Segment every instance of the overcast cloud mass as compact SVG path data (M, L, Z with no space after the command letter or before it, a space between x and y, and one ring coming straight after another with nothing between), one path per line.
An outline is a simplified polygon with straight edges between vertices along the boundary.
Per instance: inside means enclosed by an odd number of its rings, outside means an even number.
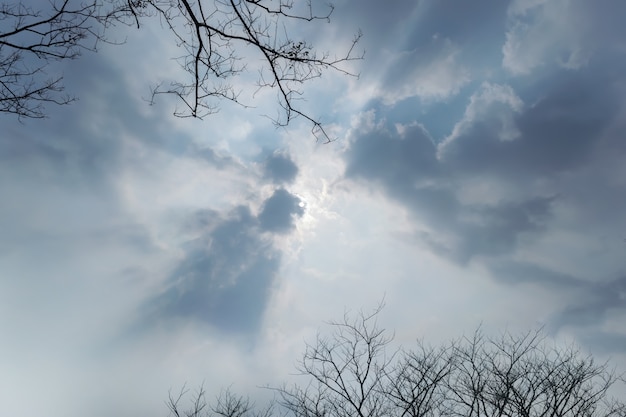
M277 131L263 114L272 113L274 94L259 94L255 109L227 105L204 121L172 117L174 102L163 98L151 107L142 99L161 78L177 72L176 64L162 58L176 55L176 49L158 24L128 33L128 41L62 64L68 90L81 98L69 107L49 107L49 119L19 121L7 115L0 116L0 386L5 415L43 417L166 415L167 390L204 383L211 397L225 387L263 397L255 387L289 380L300 352L326 321L386 299L380 322L395 333L397 343L409 344L417 338L435 343L468 333L481 324L487 332L544 328L552 338L579 343L588 352L626 372L626 25L626 3L618 0L407 1L337 0L331 25L301 34L325 48L347 45L356 31L362 28L365 59L357 64L358 80L330 74L310 84L304 106L327 123L339 140L325 145L315 142L304 120Z

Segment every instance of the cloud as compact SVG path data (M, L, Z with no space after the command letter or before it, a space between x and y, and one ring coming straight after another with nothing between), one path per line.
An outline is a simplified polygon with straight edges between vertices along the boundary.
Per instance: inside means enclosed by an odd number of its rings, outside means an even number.
M185 254L183 259L173 270L168 281L168 287L164 293L151 300L148 307L149 321L155 320L159 321L180 318L190 318L214 327L223 332L230 333L255 333L260 325L269 296L280 265L280 253L260 233L257 220L246 206L240 206L224 217L212 213L202 212L194 216L198 228L202 231L200 236L184 246Z
M496 199L492 202L484 201L464 202L461 197L461 186L455 172L437 158L437 148L421 125L416 125L402 128L402 136L379 124L374 130L359 135L347 153L346 177L356 179L366 179L377 184L391 197L405 205L414 216L421 230L417 235L430 249L455 261L464 263L478 255L497 255L510 252L515 249L522 234L541 232L545 221L549 217L553 196L535 196L528 198L517 196L516 200Z
M449 1L422 1L411 4L400 2L382 3L370 0L359 3L358 11L350 4L348 9L337 4L337 17L362 22L364 35L360 46L367 51L359 82L353 84L349 96L354 103L381 102L387 106L396 106L404 101L414 99L419 102L420 108L415 107L415 102L411 103L412 111L422 111L424 107L451 100L470 84L501 61L500 49L504 40L503 32L506 13L506 2L493 1L468 4ZM368 35L372 27L384 28L375 36Z
M344 156L346 163L345 177L397 203L402 213L408 213L410 221L406 228L418 246L454 264L484 268L497 284L534 293L552 301L543 316L551 333L573 332L581 342L598 351L623 353L623 320L624 314L623 244L626 204L623 162L626 152L622 132L626 122L623 81L624 56L607 48L597 50L578 66L564 58L549 68L544 59L557 50L568 53L578 38L554 38L544 45L529 42L546 17L561 19L554 10L542 10L543 2L510 10L510 19L527 25L528 61L520 48L519 64L510 60L510 72L535 75L519 82L505 74L499 82L488 80L475 87L468 83L466 90L475 89L467 98L464 110L441 141L434 140L427 127L440 119L449 120L450 115L437 113L437 109L422 114L394 108L355 127L351 134L350 145ZM599 17L608 11L593 11L586 24L598 26L599 31L590 42L609 37L608 30L600 28ZM572 1L567 13L581 13L581 5ZM520 33L510 32L509 41ZM581 40L581 49L590 43Z
M202 146L194 143L189 145L187 152L187 155L192 158L198 158L219 169L224 169L230 167L240 167L238 163L230 156L226 156L222 155L209 146Z
M388 304L380 325L397 331L397 343L409 343L422 334L435 343L469 331L480 322L496 332L504 327L526 330L540 322L556 336L573 336L602 361L602 353L612 353L612 363L623 367L625 333L624 258L626 232L626 112L624 3L571 1L458 2L454 0L390 1L337 2L332 25L319 32L296 26L294 34L332 53L362 27L365 59L348 65L362 75L349 92L341 75L323 76L308 86L307 103L340 140L323 146L315 144L303 119L280 131L253 113L271 113L276 97L270 90L257 95L257 109L242 110L225 102L220 113L204 121L170 117L176 101L162 96L153 107L141 100L159 80L179 79L177 62L158 66L166 47L176 56L177 46L157 39L163 32L156 21L138 33L130 27L126 45L103 45L99 55L88 55L64 65L68 91L78 93L81 101L69 107L50 107L50 120L3 123L0 139L0 322L4 337L0 354L7 413L38 417L48 410L63 410L64 415L154 415L164 411L163 400L186 381L192 389L205 378L209 397L232 383L236 391L256 397L255 385L286 382L305 341L314 337L321 321L338 317L346 310L373 305L385 294ZM358 123L357 111L372 116Z
M516 286L525 285L533 287L535 291L548 289L559 295L560 303L556 305L547 324L547 330L554 335L561 331L573 329L585 344L606 353L626 353L626 345L615 342L623 340L626 336L620 326L605 326L612 321L621 321L626 314L626 275L608 279L595 277L582 278L531 262L523 261L500 260L492 262L488 266L494 277L501 282Z
M623 43L619 41L615 45L615 40L623 38L624 30L615 17L624 13L624 5L620 3L608 4L593 4L578 0L556 0L552 1L536 0L516 0L510 3L508 14L508 29L505 42L502 48L503 57L502 64L504 68L514 75L528 75L538 68L549 69L562 68L570 70L576 70L588 64L590 59L604 50L623 47Z
M464 113L445 140L436 144L424 126L418 122L393 126L383 118L353 130L351 144L345 155L346 163L345 176L380 191L400 204L412 215L416 240L433 252L461 264L476 260L487 264L519 255L528 261L546 255L532 248L558 231L574 233L577 239L589 239L588 230L604 230L616 239L616 234L605 228L607 215L615 225L624 225L618 214L626 208L614 180L620 171L609 154L624 155L623 145L617 139L617 127L623 124L621 90L612 89L616 74L595 62L584 70L562 73L539 85L528 85L518 93L511 85L483 83L469 99ZM580 186L580 180L597 186L589 188ZM611 251L611 265L616 265L615 251ZM572 216L587 220L577 225ZM573 263L559 254L565 265ZM603 187L607 181L614 186ZM582 196L594 193L594 198ZM553 254L558 249L546 249ZM551 268L557 275L562 273Z
M251 160L219 147L205 123L202 129L182 129L172 117L163 117L167 109L152 107L130 96L123 72L110 65L103 54L72 62L66 73L69 90L81 90L81 102L67 107L51 107L50 120L6 124L0 138L0 270L0 326L8 340L0 348L4 372L0 382L12 399L7 409L20 409L21 415L39 415L45 410L63 410L65 416L83 415L88 408L93 414L144 415L159 413L168 388L178 389L186 380L192 385L211 375L216 386L241 381L267 382L265 364L223 341L243 336L260 340L261 325L281 268L282 252L272 241L275 233L285 234L293 228L302 207L293 208L296 197L285 191L265 206L266 230L261 228L256 201L263 186ZM38 402L24 408L29 385L38 393ZM98 374L100 389L92 389L83 382ZM256 157L259 149L248 142L241 144ZM133 381L121 385L131 372ZM185 126L200 126L187 119Z
M533 178L552 178L556 175L577 170L586 165L593 163L594 148L598 148L602 143L604 130L615 120L619 106L619 95L610 90L611 83L599 81L598 75L604 71L595 71L591 73L580 73L561 75L551 83L550 89L542 93L538 100L526 107L509 86L483 85L482 90L472 96L462 120L455 125L453 131L439 147L439 155L442 162L460 175L471 173L475 175L493 175L517 183L524 183Z
M304 209L301 205L301 200L284 189L280 188L273 193L273 195L266 200L258 217L260 224L261 230L277 233L287 233L293 229L295 217L301 217L304 213Z
M580 34L585 32L587 23L573 9L571 1L567 0L549 2L541 1L513 1L509 9L509 29L506 35L506 41L502 49L503 55L503 67L516 75L528 74L537 67L559 63L564 67L574 69L584 65L588 60L590 51L582 42L584 38Z
M258 216L254 216L249 207L240 205L224 216L213 210L201 210L189 216L185 222L185 229L200 235L183 245L184 257L171 273L163 293L151 300L146 307L147 323L180 318L190 318L213 327L224 333L236 333L252 335L258 331L281 265L281 251L274 246L272 240L263 233L284 234L293 230L295 217L302 215L304 211L298 198L281 188L265 201Z
M548 286L562 291L566 289L577 288L584 286L584 282L578 277L565 273L558 272L534 263L518 261L508 259L506 260L497 260L490 263L489 267L495 278L505 283L513 285L522 284L539 284L543 286Z
M626 314L626 276L621 276L607 281L593 282L582 282L580 286L582 291L578 293L575 302L565 308L557 314L552 323L553 329L557 330L562 327L575 325L576 326L601 325L608 315L617 313ZM621 349L626 351L626 347L624 345Z
M434 101L443 100L458 93L462 87L470 81L469 71L458 61L460 49L447 39L442 39L435 33L430 43L398 54L390 60L387 72L379 87L379 93L385 105L392 105L411 97L417 97L425 101Z
M266 159L263 167L264 171L265 177L269 179L276 184L290 183L294 181L298 173L298 167L287 154L276 152L274 152Z
M499 141L509 141L514 139L520 135L514 121L514 114L520 112L523 106L522 100L518 97L510 86L493 84L484 82L479 91L471 96L462 119L454 125L452 132L439 147L439 157L445 157L445 150L449 143L465 133L465 131L479 125L479 128L488 130L490 132L495 132Z
M382 124L377 124L358 132L356 140L351 146L348 155L348 164L346 170L346 177L362 177L390 184L395 184L400 187L409 186L417 180L422 179L427 180L431 178L440 176L439 165L436 160L435 146L427 131L421 125L417 124L401 127L402 132L390 130ZM393 167L388 166L393 160Z

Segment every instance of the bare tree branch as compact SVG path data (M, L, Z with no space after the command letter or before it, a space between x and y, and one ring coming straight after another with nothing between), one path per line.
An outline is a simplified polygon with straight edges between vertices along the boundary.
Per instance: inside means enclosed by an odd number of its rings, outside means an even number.
M175 0L146 0L141 2L141 7L134 7L131 2L129 8L138 23L141 16L156 14L160 16L177 41L184 54L179 60L181 66L189 75L186 81L179 80L157 86L153 91L152 97L162 94L176 95L184 105L174 113L180 117L202 117L219 111L219 102L225 99L246 107L240 100L240 91L235 90L228 80L248 70L246 60L241 55L244 50L254 50L261 61L257 87L276 89L279 104L284 113L272 119L277 126L286 126L296 117L301 117L311 122L313 135L326 141L332 140L320 121L296 106L303 93L301 86L306 82L319 77L327 70L337 71L346 75L357 76L349 71L343 64L363 58L355 53L355 47L361 36L359 32L347 51L338 57L316 51L312 44L304 40L293 40L284 28L289 21L313 22L318 21L328 21L333 11L332 5L326 14L315 14L309 0L305 12L296 12L293 0L219 0L209 1Z
M97 43L105 40L105 30L118 23L140 27L146 19L158 17L183 52L178 60L188 77L158 84L152 91L152 99L161 94L175 95L183 105L174 111L176 116L201 118L218 111L220 102L226 100L247 107L240 99L240 92L233 87L233 78L248 71L258 70L257 88L275 89L282 113L272 119L277 126L285 126L298 116L311 122L313 135L326 141L332 140L320 121L296 105L303 95L302 85L330 70L357 77L345 64L363 57L354 51L361 34L357 35L345 53L337 56L317 51L311 43L303 39L293 39L286 29L293 21L304 24L328 22L334 7L329 6L326 13L316 14L310 0L303 7L292 0L50 0L49 10L36 10L21 3L0 3L0 22L4 28L0 31L0 112L13 113L19 117L40 118L45 116L45 103L68 104L75 98L63 94L62 76L47 76L45 70L50 61L76 58L84 50L95 51ZM248 69L251 60L260 64ZM251 52L257 56L245 56Z
M205 398L206 392L203 383L195 393L192 399L191 409L183 411L180 404L181 400L188 394L189 390L184 386L181 389L177 396L173 396L170 390L166 404L171 414L176 417L200 417L207 404Z
M306 350L298 367L299 372L303 375L311 378L311 383L304 389L297 387L284 387L276 389L280 398L279 403L288 410L298 416L307 417L318 417L329 415L344 417L352 416L365 417L376 415L384 415L388 406L385 396L381 394L385 368L391 365L394 355L386 355L386 347L392 338L376 326L376 319L381 307L370 314L361 313L353 320L346 314L342 321L330 323L336 331L329 339L319 336L314 344L307 345Z
M14 114L21 118L45 118L45 105L50 103L62 105L72 102L74 98L63 93L62 75L46 75L46 67L52 61L77 58L84 49L95 50L97 41L102 37L96 26L97 21L96 17L100 6L95 0L87 3L70 2L71 0L52 0L48 11L36 10L22 3L0 3L0 80L0 112Z

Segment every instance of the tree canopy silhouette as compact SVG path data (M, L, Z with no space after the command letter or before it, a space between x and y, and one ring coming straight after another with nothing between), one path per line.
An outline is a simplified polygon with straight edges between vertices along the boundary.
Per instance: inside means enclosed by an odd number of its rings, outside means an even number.
M361 34L357 34L344 53L321 52L307 39L295 38L288 29L293 23L310 24L328 22L333 12L332 4L320 13L310 0L297 3L291 0L52 0L47 11L22 2L0 4L0 112L16 114L20 118L45 118L45 104L67 104L75 99L63 93L62 75L46 75L46 65L55 60L74 59L84 50L95 51L99 42L107 41L107 29L118 24L133 25L140 29L147 19L159 19L183 53L177 59L187 76L156 85L152 92L152 99L161 94L175 95L182 105L175 111L176 116L201 118L217 111L221 100L228 100L246 106L240 99L240 93L232 84L233 77L249 71L258 71L255 88L275 89L282 112L272 119L279 126L287 125L296 117L302 117L312 123L312 131L318 137L330 140L320 121L296 106L303 93L302 85L329 70L355 76L345 64L363 57L354 51ZM248 67L251 59L261 64Z
M539 330L518 335L506 333L494 338L487 337L480 329L471 335L434 348L419 340L413 348L391 349L391 336L377 325L378 308L373 314L346 315L341 321L332 323L334 330L330 335L319 335L313 343L307 345L298 368L303 383L268 388L276 393L275 400L268 407L257 409L247 397L240 397L228 391L222 393L213 405L208 405L203 387L194 394L191 408L185 409L181 402L186 390L169 398L169 410L176 416L268 417L273 416L316 417L444 417L622 417L626 415L626 404L609 395L610 387L625 380L610 368L607 363L598 363L590 356L584 355L574 346L561 348L548 342Z

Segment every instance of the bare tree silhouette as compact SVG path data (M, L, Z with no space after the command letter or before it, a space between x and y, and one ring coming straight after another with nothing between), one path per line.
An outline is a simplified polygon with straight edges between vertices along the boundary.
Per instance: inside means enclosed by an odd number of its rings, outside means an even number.
M308 344L297 368L305 383L270 388L276 395L273 403L256 414L251 403L241 397L223 395L214 408L231 412L212 412L222 417L286 416L301 417L364 417L379 416L402 417L622 417L626 415L626 403L609 395L609 390L618 382L625 382L623 377L617 374L605 363L596 363L592 357L581 354L575 346L561 348L547 342L540 331L516 335L506 333L491 339L479 329L474 334L437 347L431 347L420 341L415 349L391 349L391 335L378 327L376 318L380 311L380 306L371 314L346 315L342 321L331 323L334 330L329 336L319 335L314 343ZM177 400L169 403L176 416L181 415ZM194 406L198 413L185 415L200 416L203 407Z

